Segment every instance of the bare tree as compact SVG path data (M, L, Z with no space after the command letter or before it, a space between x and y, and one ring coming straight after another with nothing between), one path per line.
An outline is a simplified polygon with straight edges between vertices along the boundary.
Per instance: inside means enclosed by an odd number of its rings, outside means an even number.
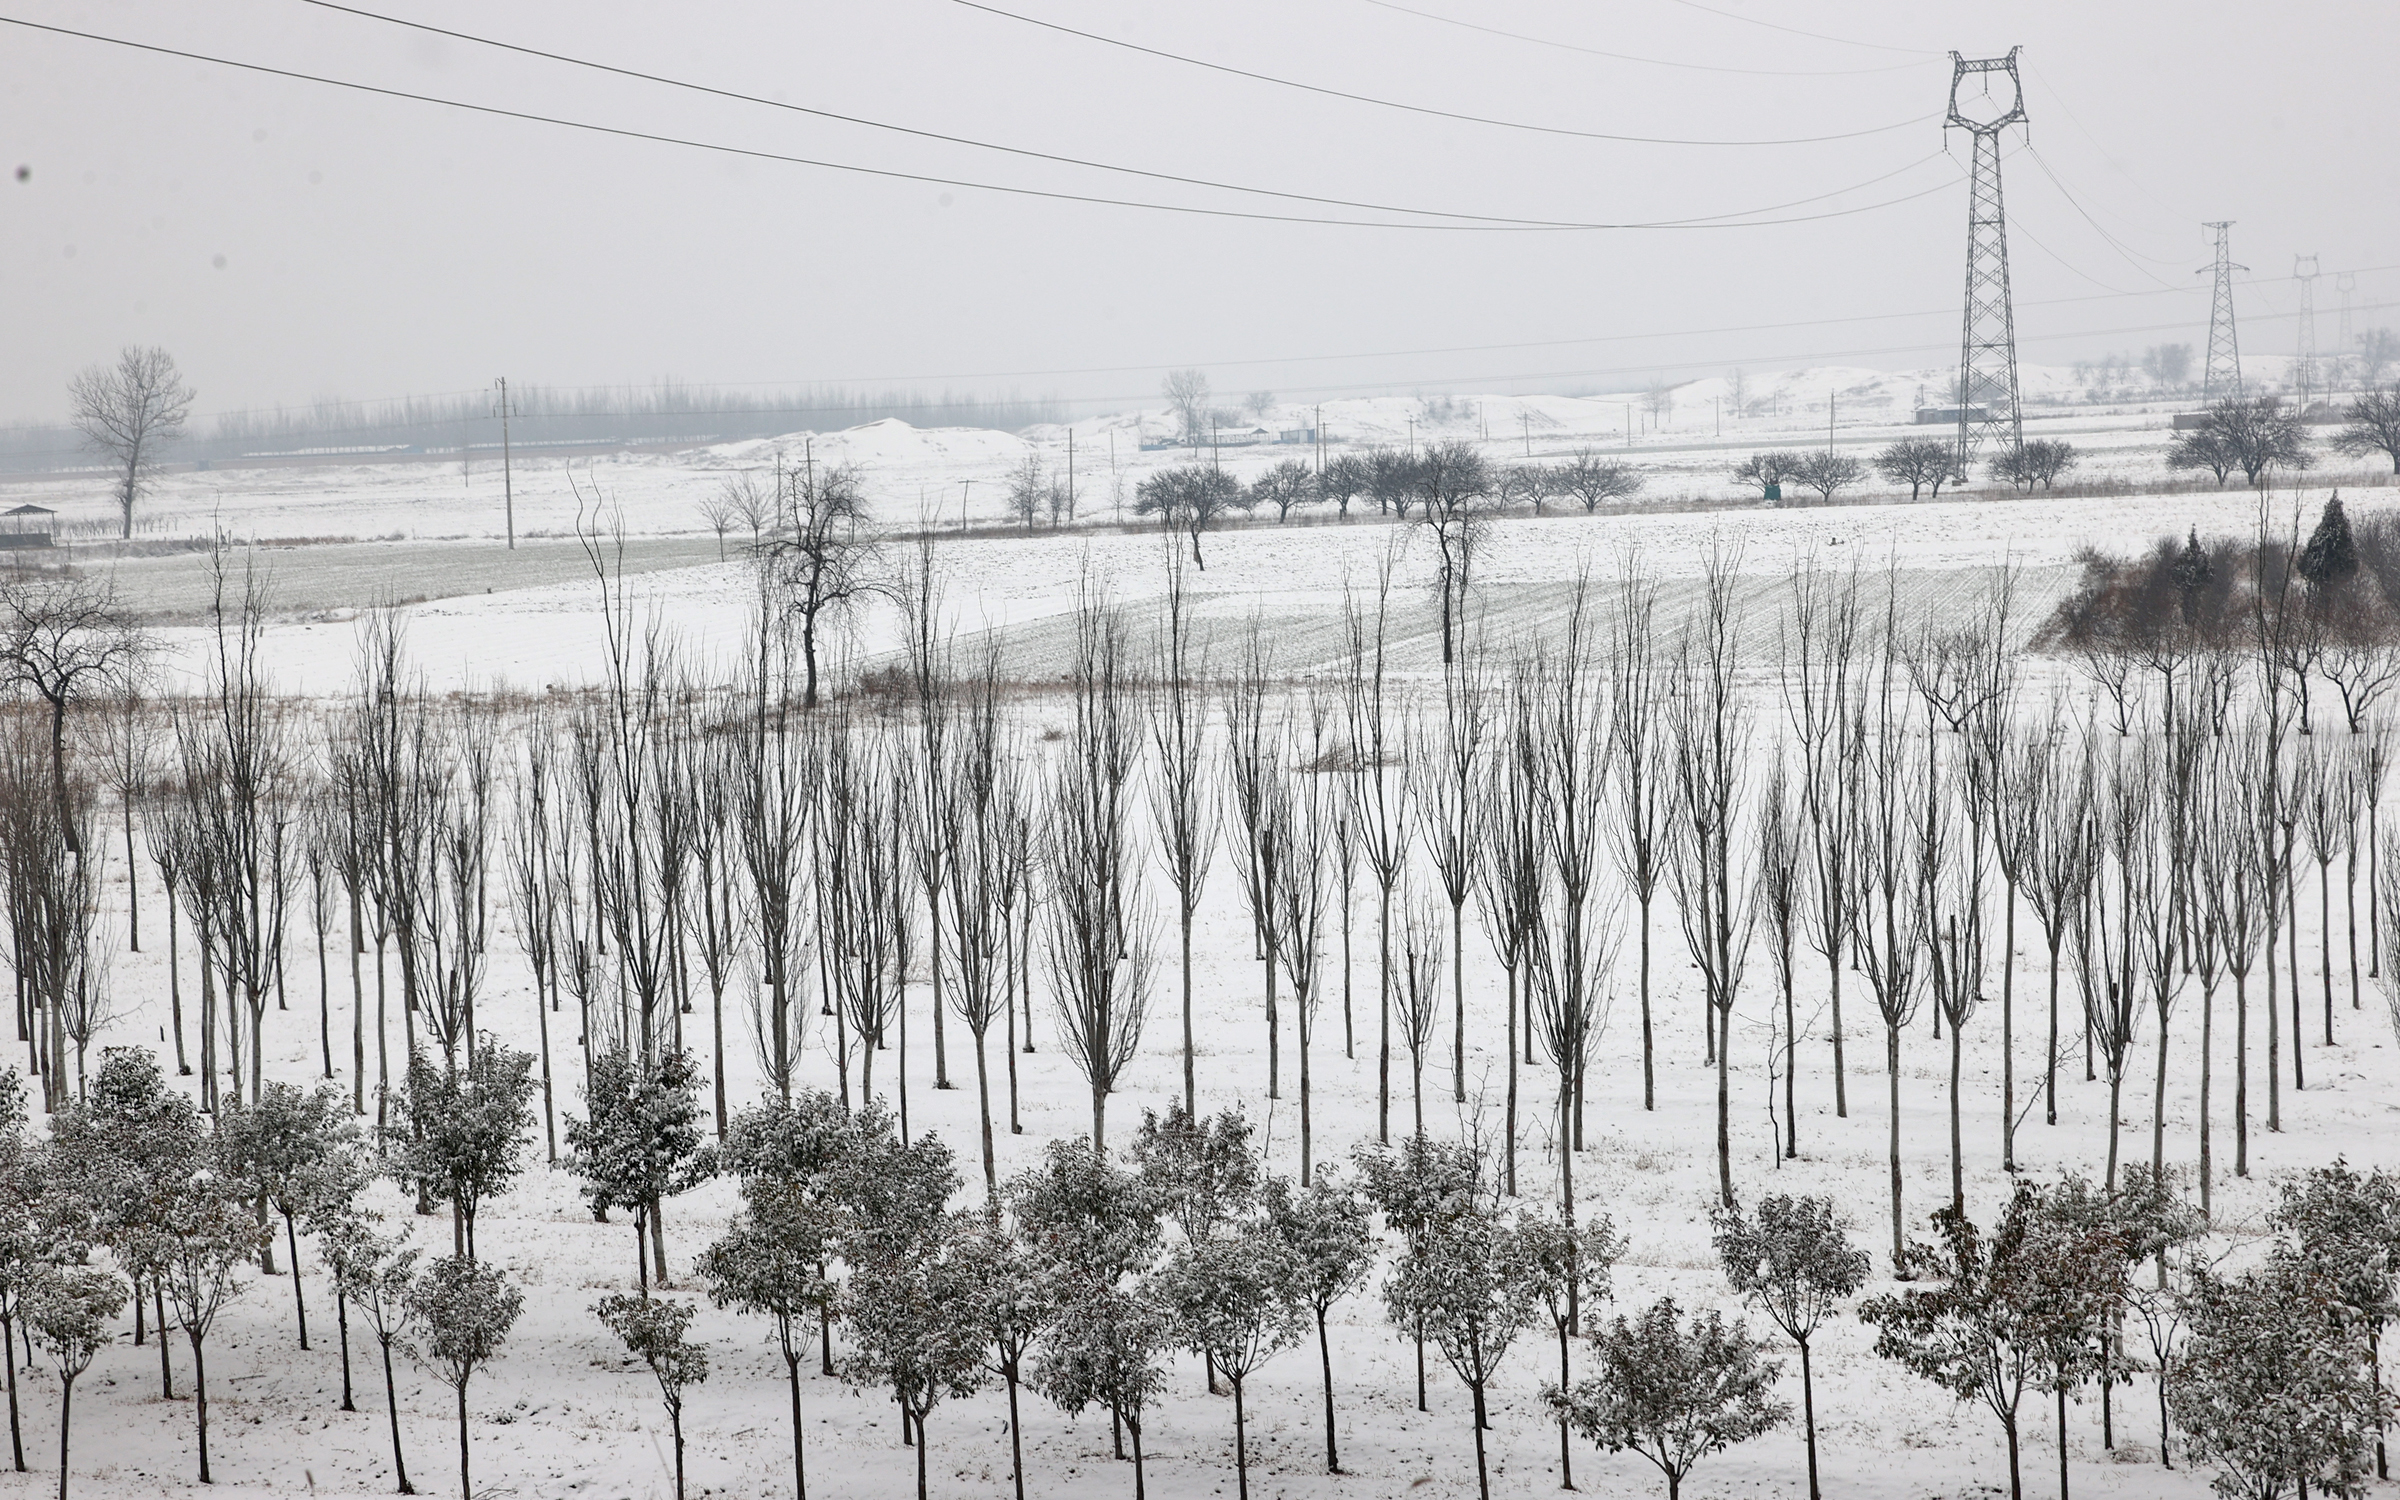
M1409 767L1416 804L1422 809L1421 836L1451 909L1451 966L1454 1002L1453 1102L1466 1102L1463 913L1475 883L1481 839L1479 787L1488 713L1480 652L1471 651L1446 674L1439 735L1422 734L1412 748Z
M1696 620L1688 622L1676 664L1677 691L1671 717L1675 831L1668 860L1687 946L1702 974L1712 1052L1718 1075L1717 1146L1722 1207L1735 1206L1730 1155L1730 1064L1731 1015L1752 930L1754 887L1734 877L1735 851L1742 846L1735 827L1744 801L1750 722L1735 680L1740 646L1735 590L1739 555L1713 549L1704 560L1703 597Z
M70 709L100 694L132 694L135 675L149 648L147 638L117 598L112 581L19 571L0 577L0 683L26 689L46 706L52 791L59 811L58 828L71 855L83 856L75 819L67 815L67 726ZM127 754L138 752L129 737Z
M1806 875L1804 814L1792 791L1789 767L1778 756L1768 769L1758 815L1758 857L1756 908L1764 917L1775 976L1783 1001L1784 1157L1797 1158L1796 1060L1798 1040L1794 991L1794 957L1806 899Z
M1391 914L1394 890L1406 866L1412 831L1408 783L1401 767L1398 692L1387 676L1386 631L1394 558L1388 551L1379 564L1373 622L1354 596L1345 598L1345 621L1348 647L1344 675L1345 709L1353 769L1348 790L1360 851L1378 888L1378 1142L1389 1144L1392 980Z
M1855 457L1830 451L1812 451L1801 456L1791 475L1799 484L1817 492L1822 502L1830 504L1835 494L1862 483L1868 473L1866 464Z
M1592 448L1586 447L1578 451L1569 462L1549 472L1556 492L1576 499L1589 514L1595 514L1602 505L1630 499L1641 491L1645 481L1642 472L1631 463L1602 457Z
M1619 869L1637 906L1638 987L1643 1061L1644 1110L1655 1110L1655 1046L1652 1001L1651 912L1666 857L1665 831L1662 827L1668 786L1664 713L1666 687L1654 649L1655 582L1644 576L1639 555L1629 550L1619 555L1616 611L1609 672L1611 759L1618 802L1617 815L1605 823Z
M879 589L875 574L880 552L868 518L860 472L850 465L820 469L811 460L799 469L779 468L775 527L760 547L766 592L780 612L797 622L803 669L802 709L814 709L818 704L820 655L827 631Z
M1152 784L1151 807L1159 859L1176 894L1181 978L1182 1063L1185 1110L1197 1117L1192 942L1194 918L1216 846L1214 811L1203 794L1205 734L1209 707L1207 641L1195 642L1192 616L1185 592L1180 548L1167 545L1166 631L1157 648L1149 727L1159 775Z
M1480 450L1468 442L1431 445L1413 464L1413 486L1422 523L1431 534L1436 551L1436 587L1440 611L1444 666L1454 662L1463 629L1463 610L1476 563L1488 544L1488 505L1494 488L1490 468Z
M1876 470L1889 483L1909 485L1911 502L1918 500L1925 486L1932 486L1932 498L1938 499L1942 485L1949 480L1955 467L1952 446L1944 442L1922 439L1905 439L1889 445L1877 453L1874 462Z
M1925 906L1916 898L1919 873L1911 819L1926 789L1919 784L1918 765L1894 680L1898 648L1896 619L1887 614L1885 641L1866 694L1875 717L1875 733L1865 748L1855 826L1861 854L1855 865L1855 952L1884 1022L1889 1115L1888 1157L1892 1215L1892 1251L1895 1268L1906 1264L1899 1112L1900 1044L1902 1032L1917 1014L1925 995Z
M1313 1182L1311 1049L1315 1014L1323 998L1322 974L1325 916L1331 893L1331 795L1323 784L1324 719L1319 715L1303 770L1288 783L1283 796L1284 851L1276 869L1272 898L1277 909L1278 955L1291 989L1299 1047L1300 1179L1304 1185Z
M1410 899L1404 892L1399 973L1396 979L1394 1000L1404 1046L1408 1051L1415 1140L1426 1140L1423 1104L1423 1068L1439 1024L1444 943L1438 905L1430 899Z
M1476 892L1486 931L1505 972L1507 1011L1505 1034L1508 1062L1502 1150L1502 1190L1515 1197L1520 1080L1519 1014L1526 1012L1525 1062L1532 1061L1531 974L1528 967L1544 916L1545 862L1541 715L1544 686L1537 661L1521 658L1515 665L1501 716L1503 744L1487 761L1480 816L1485 835L1478 849L1481 866Z
M2396 473L2400 473L2400 386L2375 385L2353 397L2344 412L2345 426L2332 438L2335 450L2349 456L2362 457L2370 453L2381 453L2391 458Z
M72 377L69 387L73 423L87 445L116 469L115 496L122 517L122 537L131 539L135 507L161 461L164 449L183 433L196 392L184 382L172 356L161 347L126 346L113 367L93 366Z
M1826 961L1830 984L1830 1038L1836 1117L1848 1117L1841 999L1843 974L1858 915L1854 892L1862 855L1855 834L1861 771L1866 745L1866 676L1859 659L1862 616L1856 570L1835 580L1804 563L1790 574L1791 602L1779 655L1791 666L1782 676L1784 698L1800 761L1801 795L1809 836L1810 877L1804 914L1810 944ZM1619 708L1621 737L1624 708Z
M967 683L967 700L949 775L958 793L947 800L942 835L948 845L946 891L951 911L947 943L935 956L950 975L949 1002L969 1029L975 1050L982 1152L988 1199L997 1208L999 1191L986 1043L993 1022L1011 1013L1011 986L1004 959L1012 903L1008 898L1012 833L1020 812L1018 772L1005 744L1000 697L1000 658L996 641L987 648L981 673Z
M1239 482L1212 465L1195 464L1161 470L1138 482L1134 508L1136 515L1157 516L1164 527L1183 533L1190 543L1194 565L1206 571L1201 539L1227 512L1242 506L1246 497Z
M1208 405L1211 389L1205 373L1197 369L1186 368L1170 371L1161 385L1170 409L1182 424L1184 440L1196 451L1207 426Z

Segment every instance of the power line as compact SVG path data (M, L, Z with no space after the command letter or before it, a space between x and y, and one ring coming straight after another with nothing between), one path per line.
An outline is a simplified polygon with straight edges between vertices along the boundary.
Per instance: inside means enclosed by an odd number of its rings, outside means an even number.
M301 0L306 4L330 11L572 66L724 99L907 136L1059 164L1191 186L1359 210L1525 225L1546 222L1519 218L1458 213L1291 192L1129 166L1020 147L850 115L526 46L325 0Z
M1259 222L1424 232L1502 233L1756 228L1814 222L1877 211L1941 191L1946 184L1855 208L1773 219L1745 218L1738 214L1646 221L1526 221L1431 223L1349 219L1133 200L916 173L744 147L476 103L269 66L0 15L1 24L276 77L498 117L714 153L911 182L1090 205ZM1772 207L1742 211L1751 214L1777 211Z
M1672 0L1688 8L1735 21L1785 33L1848 46L1914 55L1930 59L1940 56L1940 52L1881 43L1860 41L1801 29L1718 9L1694 0Z
M1316 95L1408 113L1511 130L1627 144L1691 147L1727 147L1750 148L1807 145L1855 139L1921 125L1936 117L1927 115L1857 131L1809 137L1742 140L1667 138L1607 133L1482 116L1336 89L1210 61L1080 29L971 0L951 0L954 4L1012 21L1171 62Z
M1892 64L1871 68L1814 70L1746 68L1639 56L1554 39L1529 35L1418 9L1389 0L1361 0L1366 4L1442 24L1524 43L1623 62L1685 70L1760 77L1822 77L1855 76L1905 70L1928 65L1928 61Z

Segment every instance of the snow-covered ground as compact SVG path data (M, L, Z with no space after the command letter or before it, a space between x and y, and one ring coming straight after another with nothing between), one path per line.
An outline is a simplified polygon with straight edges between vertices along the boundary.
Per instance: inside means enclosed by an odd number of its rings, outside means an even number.
M208 507L241 535L415 538L255 551L295 603L270 629L266 657L283 690L320 699L343 692L354 664L358 612L383 584L404 604L410 655L433 686L573 687L594 680L603 646L596 591L569 542L510 556L485 539L496 533L497 474L396 464L176 476L159 506ZM2029 614L2061 588L2078 548L2254 525L2257 499L2241 492L2064 500L1984 496L1935 504L1507 520L1497 525L1477 603L1497 644L1557 613L1581 570L1605 581L1625 556L1681 591L1709 548L1738 550L1761 672L1779 578L1798 559L1896 572L1911 607L1955 606L2003 563L2022 567ZM529 1294L507 1354L472 1390L477 1481L495 1493L632 1499L671 1492L670 1456L656 1390L589 1310L632 1280L624 1225L595 1225L565 1173L538 1168L483 1213L478 1242ZM1658 1111L1644 1112L1629 962L1595 1068L1577 1191L1627 1236L1616 1305L1731 1306L1709 1247L1715 1078L1703 1065L1698 982L1665 899L1653 926L1661 1061ZM256 1280L209 1343L216 1494L384 1493L393 1484L379 1376L358 1356L359 1411L342 1413L326 1282L304 1250L315 1350L295 1348L289 1279ZM1316 1365L1305 1349L1281 1355L1249 1383L1252 1479L1262 1497L1470 1496L1475 1489L1466 1393L1437 1373L1429 1414L1414 1411L1411 1362L1371 1292L1337 1308L1335 1371L1346 1475L1323 1474ZM1744 1191L1832 1194L1869 1248L1882 1245L1886 1081L1868 1007L1848 1013L1849 1117L1835 1115L1821 965L1802 963L1801 1158L1779 1163L1769 1113L1769 983L1757 958L1734 1022L1735 1170ZM1246 527L1212 536L1193 590L1224 652L1256 617L1295 679L1329 670L1345 588L1368 592L1392 555L1405 669L1430 665L1429 560L1401 526L1365 523ZM1891 1500L2006 1492L1997 1426L1870 1353L1870 1338L1845 1314L1816 1344L1826 1493ZM2400 1166L2400 1066L2380 995L2336 973L2336 1046L2307 1045L2308 1091L2286 1095L2283 1133L2252 1123L2253 1176L2216 1182L2220 1244L2235 1249L2259 1233L2278 1177L2346 1154L2356 1164ZM1087 582L1133 612L1152 608L1165 582L1157 533L1104 530L946 539L934 551L955 631L1001 630L1027 679L1056 674L1062 620ZM694 1334L709 1340L716 1369L687 1407L692 1494L788 1495L786 1392L766 1328L702 1302ZM1202 1104L1247 1109L1280 1172L1296 1168L1295 1100L1271 1102L1248 927L1222 864L1199 916L1197 1003ZM158 1400L156 1355L119 1343L80 1386L75 1494L189 1494L193 1481L191 1404ZM812 1494L862 1499L913 1494L913 1464L886 1399L811 1375L805 1392ZM817 462L855 458L886 477L887 516L914 481L991 516L985 478L1024 456L1025 440L877 427L814 442ZM1319 1157L1337 1158L1375 1130L1373 906L1363 895L1354 919L1356 1056L1346 1056L1339 984L1318 1021L1314 1105ZM749 617L747 570L689 537L638 556L634 595L673 626L690 661L722 658ZM1231 1411L1184 1358L1147 1436L1152 1494L1231 1494ZM2116 1451L2102 1450L2096 1404L2076 1407L2068 1441L2076 1492L2096 1496L2201 1496L2206 1474L2159 1467L2149 1385L2118 1393ZM693 530L696 494L762 452L744 449L583 465L639 537ZM1537 1410L1555 1348L1527 1335L1495 1392L1494 1493L1555 1491L1556 1435ZM1130 1495L1103 1418L1072 1421L1030 1398L1024 1407L1030 1494L1065 1497ZM1900 1075L1910 1215L1917 1220L1947 1197L1947 1058L1921 1026L1907 1038ZM992 1391L938 1408L930 1424L934 1494L999 1496L1009 1473L1004 1402ZM1086 1094L1040 1020L1020 1067L1025 1135L1000 1140L1003 1173L1088 1125ZM1967 1193L1979 1220L2001 1203L1999 1014L1987 1007L1966 1037ZM1464 961L1470 1020L1465 1109L1495 1129L1508 1063L1499 1040L1504 977L1471 912ZM2098 1171L2107 1140L2106 1085L2084 1082L2079 1059L2062 1073L2058 1127L2032 1116L2018 1138L2027 1172ZM977 1108L962 1027L948 1030L958 1089L937 1093L922 982L904 1069L913 1120L972 1156ZM143 869L144 950L117 959L118 1016L104 1042L164 1046L166 962L160 891ZM1696 1496L1805 1494L1796 1426L1702 1463L1684 1492ZM404 1366L401 1415L413 1479L428 1494L456 1484L447 1390ZM1176 1007L1161 1001L1110 1121L1120 1140L1178 1089ZM315 1076L315 960L300 938L289 1012L268 1019L270 1075ZM2198 995L2187 996L2169 1060L2168 1157L2188 1171L2196 1157ZM533 990L502 919L482 1014L513 1045L534 1046ZM2044 968L2037 926L2021 919L2014 965L2019 1089L2035 1075ZM0 1495L43 1493L53 1482L55 1381L21 1374L31 1477L0 1476ZM684 1267L732 1211L733 1189L720 1181L669 1206L669 1254ZM574 520L564 465L520 467L519 528L563 533ZM1527 1195L1551 1191L1546 1070L1529 1068L1520 1129ZM151 557L121 564L128 593L186 615L195 564ZM1663 1491L1642 1460L1577 1451L1578 1485L1612 1496ZM1570 427L1564 397L1487 411L1496 446L1540 402L1560 423L1534 450L1555 453L1607 429ZM2096 416L2090 442L2155 456L2164 417ZM2048 1419L2028 1409L2026 1471L2045 1494L2057 1461ZM2230 1164L2230 1031L2219 1029L2216 1088L2219 1172ZM1427 1068L1428 1116L1460 1129L1446 1060ZM2147 1152L2147 1093L2126 1105L2127 1151ZM2317 916L2304 896L2302 966L2315 995ZM338 952L332 967L336 1034L348 1028L348 982ZM1695 474L1729 460L1672 429ZM830 1086L833 1068L815 1029L805 1081ZM1344 403L1356 439L1406 440ZM870 613L858 648L889 649L893 622ZM1078 427L1077 458L1105 474L1105 445ZM736 1098L755 1094L756 1068L736 1043ZM188 622L161 629L184 660L199 637ZM2274 497L2313 516L2322 489ZM1177 456L1122 451L1122 473ZM1035 695L1022 711L1038 723L1060 711ZM2145 1035L2131 1068L2146 1080L2154 1057ZM188 1354L177 1346L178 1391L189 1398ZM403 1223L407 1205L387 1186L378 1198Z

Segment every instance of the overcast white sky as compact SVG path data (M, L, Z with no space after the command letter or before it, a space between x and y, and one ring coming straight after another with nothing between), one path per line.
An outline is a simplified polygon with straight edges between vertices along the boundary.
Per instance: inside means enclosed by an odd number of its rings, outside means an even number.
M1318 87L1551 129L1513 129L1333 98L1132 52L944 0L852 4L359 0L365 9L746 94L1022 148L1296 194L1546 222L1607 222L1892 206L1779 227L1471 232L1356 228L1159 213L877 178L499 118L0 25L0 420L61 417L67 376L130 341L167 345L202 392L199 409L470 390L501 374L536 383L845 381L1151 401L1164 368L1202 363L1220 391L1626 389L1657 377L1826 362L1910 368L1954 359L1963 260L1966 135L1941 131L1951 48L1982 56L2022 43L2032 147L2006 164L2022 359L2036 363L2206 336L2204 218L2235 218L2235 252L2264 282L2243 291L2246 354L2290 351L2294 253L2321 256L2319 344L2333 343L2337 270L2355 269L2360 327L2399 320L2400 163L2391 142L2400 6L2387 3L1882 3L1878 0L1281 0L1170 6L1097 0L991 0L1017 14ZM0 15L388 88L755 150L1018 187L1275 214L1392 217L1057 165L638 82L282 0L0 0ZM1742 141L1837 135L1881 131L1812 145L1656 146L1587 139L1557 131Z

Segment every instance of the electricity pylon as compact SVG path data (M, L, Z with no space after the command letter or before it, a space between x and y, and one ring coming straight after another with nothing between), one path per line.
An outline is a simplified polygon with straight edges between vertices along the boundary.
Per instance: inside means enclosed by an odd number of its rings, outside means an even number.
M2017 60L2020 48L2013 48L2005 57L1969 60L1952 51L1954 71L1944 129L1965 128L1972 137L1970 205L1958 401L1959 416L1953 458L1955 473L1963 481L1975 450L1989 438L2013 451L2023 443L1999 140L2005 128L2027 122ZM1960 86L1971 78L1981 81L1983 109L1972 114L1961 111ZM2004 111L1990 93L1993 74L2004 74L2011 92Z
M2353 272L2338 272L2335 277L2338 302L2337 335L2337 351L2333 363L2332 383L2338 387L2349 370L2355 344L2352 316L2352 302L2356 278Z
M2204 370L2204 400L2211 402L2242 395L2242 381L2234 314L2232 272L2249 268L2230 261L2229 232L2232 221L2210 221L2204 226L2215 231L2214 284L2207 355ZM2195 274L2211 274L2207 269Z
M2312 255L2295 256L2294 278L2299 284L2300 293L2297 326L2297 360L2295 375L2301 406L2304 411L2317 385L2317 354L2314 323L2314 281L2320 273L2318 256Z

